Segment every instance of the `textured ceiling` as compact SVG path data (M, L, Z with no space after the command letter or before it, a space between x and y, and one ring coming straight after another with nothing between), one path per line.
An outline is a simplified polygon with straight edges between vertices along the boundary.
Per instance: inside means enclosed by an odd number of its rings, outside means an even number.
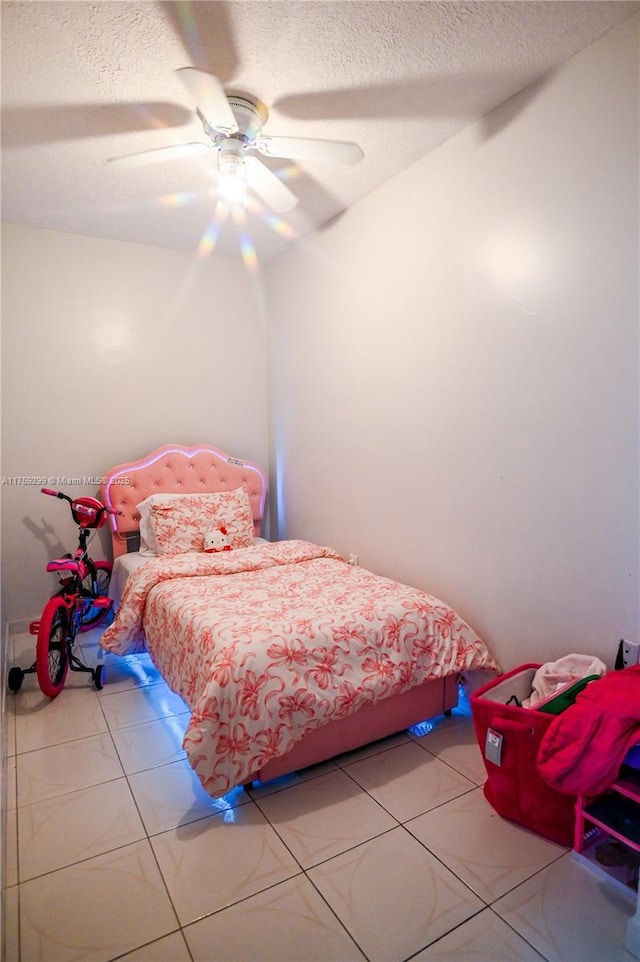
M243 229L264 262L283 249L283 245L323 223L517 92L534 82L640 7L632 2L412 2L379 0L223 2L48 2L2 2L2 208L5 221L183 250L238 255ZM301 200L293 211L273 219L266 211L249 211L244 227L229 220L217 231L213 154L131 170L107 163L107 158L207 138L175 70L190 65L217 75L228 89L249 91L270 109L265 134L357 141L366 155L356 167L265 159Z

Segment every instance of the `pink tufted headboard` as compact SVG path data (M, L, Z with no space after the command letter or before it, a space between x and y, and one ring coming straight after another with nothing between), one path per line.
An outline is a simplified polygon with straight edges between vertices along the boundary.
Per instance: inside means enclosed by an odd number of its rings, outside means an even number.
M111 529L114 558L127 552L127 534L139 531L139 515L135 507L152 493L213 493L236 488L245 483L253 510L255 535L260 536L267 489L267 479L261 468L256 464L231 457L210 445L202 444L187 447L177 444L169 444L157 449L139 460L116 466L106 473L99 495L103 503L118 510L120 515L108 517Z

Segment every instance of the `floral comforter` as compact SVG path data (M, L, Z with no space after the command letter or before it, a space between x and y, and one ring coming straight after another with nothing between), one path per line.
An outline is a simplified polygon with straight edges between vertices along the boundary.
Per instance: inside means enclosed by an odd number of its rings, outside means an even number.
M159 557L148 562L130 575L115 622L105 631L100 644L112 653L125 654L146 649L172 689L184 699L193 713L182 744L205 789L215 797L246 781L268 761L285 754L305 734L333 720L347 716L362 706L404 691L427 680L471 669L499 670L487 647L452 609L433 596L348 564L333 550L301 541L286 541L216 554L193 553Z

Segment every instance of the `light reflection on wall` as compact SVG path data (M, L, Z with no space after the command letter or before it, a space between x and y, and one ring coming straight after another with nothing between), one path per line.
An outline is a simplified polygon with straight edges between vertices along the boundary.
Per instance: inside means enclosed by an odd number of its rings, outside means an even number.
M534 294L538 288L546 266L546 256L541 246L532 235L521 232L496 232L489 235L485 242L482 254L483 267L495 290L515 302L524 313L534 316L537 312L531 307Z
M285 534L287 521L286 514L283 477L284 473L284 456L281 450L276 450L275 463L275 491L276 513L276 530L272 532L272 538L275 540L283 538Z
M126 318L115 314L110 318L99 321L94 328L93 333L96 348L99 354L118 361L124 354L129 355L134 351L135 341L131 325Z

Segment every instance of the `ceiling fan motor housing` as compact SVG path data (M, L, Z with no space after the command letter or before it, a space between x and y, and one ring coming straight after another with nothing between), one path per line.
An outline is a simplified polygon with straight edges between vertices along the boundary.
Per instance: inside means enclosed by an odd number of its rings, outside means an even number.
M258 99L243 95L227 94L228 101L238 126L238 131L230 135L214 128L201 116L205 133L217 144L224 140L231 139L239 140L244 145L254 145L261 132L263 126L268 118L268 111L265 105Z

